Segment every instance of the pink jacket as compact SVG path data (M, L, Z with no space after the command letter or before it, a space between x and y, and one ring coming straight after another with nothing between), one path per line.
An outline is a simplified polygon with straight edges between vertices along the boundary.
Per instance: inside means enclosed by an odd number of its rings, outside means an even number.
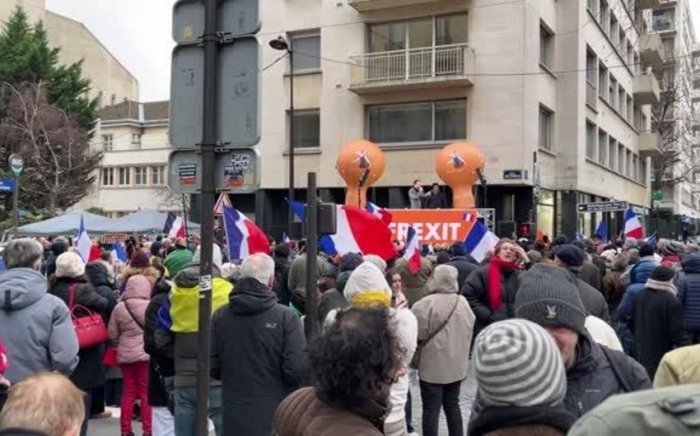
M145 323L145 313L150 300L151 288L150 282L144 275L135 275L129 279L119 302L112 313L109 324L109 338L117 348L117 363L125 364L149 360L149 356L144 350L143 327Z

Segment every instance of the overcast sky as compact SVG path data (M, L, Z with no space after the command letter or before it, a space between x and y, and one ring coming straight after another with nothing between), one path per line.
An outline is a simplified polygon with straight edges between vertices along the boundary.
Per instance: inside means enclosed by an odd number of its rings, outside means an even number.
M116 1L96 0L46 0L47 8L58 13L83 22L101 41L139 80L142 101L169 99L170 56L173 45L171 37L172 6L176 0L120 0ZM689 0L694 17L695 23L700 23L700 0ZM700 39L700 28L696 27L697 38Z

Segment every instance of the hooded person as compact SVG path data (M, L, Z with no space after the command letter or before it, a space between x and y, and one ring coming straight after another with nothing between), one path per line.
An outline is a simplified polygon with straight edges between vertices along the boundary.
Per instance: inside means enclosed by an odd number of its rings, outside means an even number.
M650 378L653 379L662 357L669 351L675 348L690 345L690 341L683 329L683 308L677 297L677 291L673 283L675 274L672 269L664 266L659 266L652 271L652 275L647 281L644 289L637 295L632 304L632 314L628 321L628 325L634 336L634 358L645 367Z
M357 253L347 253L341 257L338 266L338 274L335 283L335 287L322 294L318 305L317 318L320 325L322 325L331 311L346 308L348 304L343 293L348 280L353 271L361 264L363 263L363 259L361 255Z
M567 389L564 403L568 411L579 417L607 398L616 394L650 388L651 384L648 375L641 365L621 352L609 349L597 343L585 328L586 310L581 300L576 279L568 272L560 268L538 264L522 275L515 303L516 316L536 323L545 328L555 341L563 358L567 376Z
M438 265L428 282L429 295L417 302L411 309L417 320L418 326L418 342L420 349L418 371L423 408L423 436L437 435L440 409L444 408L450 435L464 435L462 417L459 403L461 383L467 376L470 346L475 322L475 316L465 299L458 294L458 270L450 265Z
M473 436L490 435L533 435L546 436L565 435L577 418L563 406L567 390L566 370L556 343L546 330L534 323L523 319L511 319L492 324L483 330L475 340L473 354L474 370L479 390L479 398L483 408L476 419L470 422L468 434Z
M386 280L385 275L375 264L365 261L356 268L350 276L344 290L345 299L351 307L364 308L382 307L387 309L391 316L391 323L401 348L404 352L401 365L404 369L408 368L417 345L417 321L410 309L391 309L391 300L393 292ZM384 429L385 435L393 436L398 435L405 435L407 431L405 416L405 406L407 401L409 385L409 379L407 371L403 371L391 388L391 411L384 421ZM336 316L335 312L330 312L329 316L333 321Z

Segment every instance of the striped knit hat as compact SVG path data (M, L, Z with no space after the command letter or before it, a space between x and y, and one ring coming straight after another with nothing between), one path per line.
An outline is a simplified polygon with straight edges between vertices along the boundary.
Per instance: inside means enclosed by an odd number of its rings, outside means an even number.
M524 407L537 406L557 406L563 402L567 389L565 368L558 348L551 336L539 325L523 319L512 319L492 324L483 330L476 339L473 355L475 372L479 388L479 397L484 405L497 407L508 406Z

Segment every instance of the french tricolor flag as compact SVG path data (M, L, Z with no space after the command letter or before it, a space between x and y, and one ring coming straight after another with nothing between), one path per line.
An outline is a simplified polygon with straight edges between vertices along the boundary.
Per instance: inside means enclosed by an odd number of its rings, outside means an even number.
M337 230L336 234L321 237L319 243L321 250L330 255L342 255L349 253L375 254L387 261L396 257L397 253L392 241L392 234L386 223L374 215L369 213L365 210L353 206L337 205L336 222Z
M171 212L167 216L163 232L165 234L172 238L181 237L186 237L185 226L183 219Z
M644 230L641 223L635 213L631 209L627 209L625 216L624 234L627 237L638 239L644 238Z
M237 210L231 206L224 205L223 208L224 225L228 250L228 256L230 261L243 259L250 255L258 253L264 253L269 254L269 241L267 235L249 219Z
M492 232L480 221L476 220L464 243L466 251L478 262L482 262L488 253L493 250L499 241L499 238Z
M419 238L417 233L413 227L409 227L407 234L406 249L403 258L407 260L410 272L415 275L420 271L421 263L421 248Z
M371 202L366 202L366 210L371 214L376 216L386 224L389 225L393 220L393 215L389 211L384 208L382 208Z

